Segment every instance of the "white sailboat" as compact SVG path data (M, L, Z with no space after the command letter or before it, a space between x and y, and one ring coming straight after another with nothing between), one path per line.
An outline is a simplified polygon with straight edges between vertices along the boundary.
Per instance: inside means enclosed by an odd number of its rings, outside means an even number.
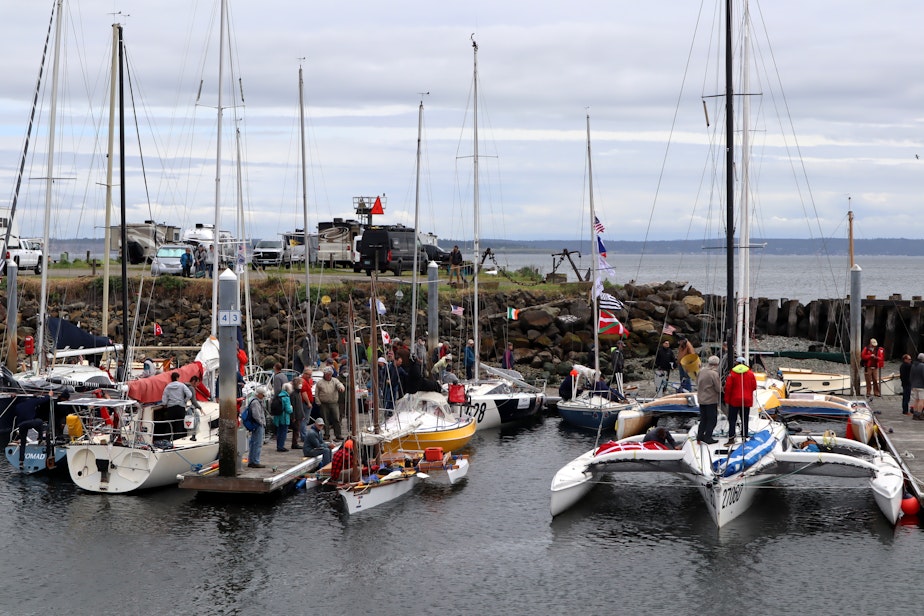
M552 479L550 509L554 517L576 504L604 475L623 472L668 472L684 476L697 487L716 526L720 528L744 513L751 507L759 490L782 474L793 476L801 473L839 477L865 478L883 514L894 524L899 514L904 482L895 460L888 454L851 441L834 439L825 449L803 450L806 441L790 435L784 423L774 420L763 408L776 405L776 394L770 389L758 390L749 421L749 432L741 439L731 438L728 445L722 443L723 439L710 443L696 441L697 425L673 437L681 443L678 449L670 449L660 443L644 443L642 435L604 444L581 455L560 469ZM734 279L734 153L732 61L732 0L726 0L726 81L725 94L726 116L727 282L726 327L748 322L735 319ZM748 13L746 3L743 14L745 58L748 51ZM727 417L719 418L715 434L728 433ZM734 353L735 340L730 340L728 353ZM746 285L740 295L746 297ZM744 328L738 327L739 339Z
M478 109L478 66L477 61L478 45L472 36L472 44L474 56L473 89L473 198L474 220L474 245L473 292L475 300L473 306L474 376L472 380L464 382L464 401L455 405L459 412L476 419L479 430L501 427L536 415L545 403L545 391L529 384L505 371L483 366L480 359L479 294L479 270L478 261L480 250L479 240L480 226L479 180L478 167L479 162ZM491 378L481 378L480 374L483 369Z

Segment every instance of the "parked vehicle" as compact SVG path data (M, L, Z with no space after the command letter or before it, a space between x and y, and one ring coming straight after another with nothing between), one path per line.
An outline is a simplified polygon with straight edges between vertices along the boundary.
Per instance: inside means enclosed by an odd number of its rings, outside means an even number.
M450 260L450 253L446 251L434 244L424 244L422 246L426 253L428 261L434 261L441 265L448 265Z
M5 274L5 264L10 261L15 262L21 271L28 269L32 269L36 274L41 274L43 267L41 242L36 240L22 239L12 234L9 239L9 244L4 249L4 255L5 259L3 268Z
M189 246L184 244L167 244L159 247L151 263L151 276L157 276L167 274L180 275L182 272L181 257Z
M397 276L413 268L414 256L414 251L418 250L419 271L425 272L428 262L427 253L419 242L413 229L400 225L391 226L374 226L366 228L359 244L359 249L362 266L367 275L371 275L371 271L377 267L381 273L390 270Z
M284 263L286 267L291 267L291 262L287 257L288 250L283 240L260 240L255 246L253 250L252 265L252 269L271 267L281 267Z
M329 265L349 267L353 265L352 252L354 238L362 233L363 228L360 222L355 220L345 220L341 218L336 218L331 222L318 222L318 262Z

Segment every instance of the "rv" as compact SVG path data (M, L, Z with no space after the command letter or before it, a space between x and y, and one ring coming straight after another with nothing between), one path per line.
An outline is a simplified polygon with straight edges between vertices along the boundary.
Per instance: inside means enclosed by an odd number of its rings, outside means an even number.
M362 233L362 226L360 222L355 220L345 220L341 218L336 218L331 222L324 222L318 223L318 262L330 266L344 266L349 267L353 265L352 251L354 238Z
M127 258L130 264L151 263L160 245L180 242L180 228L174 226L148 220L141 223L126 223ZM110 239L109 248L110 254L121 255L121 227L113 224L110 228Z

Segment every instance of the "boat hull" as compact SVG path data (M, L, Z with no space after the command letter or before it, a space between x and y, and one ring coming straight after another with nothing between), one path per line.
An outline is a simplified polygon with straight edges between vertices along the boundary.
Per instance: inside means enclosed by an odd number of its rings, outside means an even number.
M454 451L463 448L470 442L474 435L477 427L475 421L468 421L457 427L451 427L427 429L420 429L399 438L381 443L384 451L393 452L408 450L421 450L432 447L438 447L446 451Z
M467 392L466 402L461 404L453 404L453 408L461 415L472 417L476 420L478 430L497 428L505 425L517 423L535 416L544 405L544 394L532 392L513 392L505 394L491 393L481 393L476 386Z
M48 464L48 452L45 444L26 444L24 460L21 468L19 459L20 445L16 441L5 446L6 458L13 468L24 474L32 474L61 467L66 463L66 452L63 446L54 446L52 455L54 463L50 468Z
M342 487L338 487L338 491L350 514L355 514L368 510L397 498L411 491L421 479L417 474L413 473L398 479L375 483L353 484Z
M592 430L612 430L616 426L618 417L622 411L632 407L628 404L613 402L603 397L594 396L589 398L581 398L560 402L557 407L563 421L575 427Z

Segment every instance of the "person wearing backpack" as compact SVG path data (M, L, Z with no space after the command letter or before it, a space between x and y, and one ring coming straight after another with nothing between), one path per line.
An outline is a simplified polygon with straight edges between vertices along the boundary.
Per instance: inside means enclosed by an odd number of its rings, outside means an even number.
M331 428L337 440L342 440L341 435L339 404L340 394L345 391L344 385L338 380L333 378L334 371L332 367L328 366L323 369L323 378L316 383L316 398L320 405L322 414L324 419L325 439L329 441Z
M273 399L271 405L271 413L276 433L277 452L287 452L290 450L285 447L288 428L291 422L293 411L291 400L291 394L293 390L292 384L287 382L283 386L281 390Z
M256 389L256 394L248 404L247 409L255 426L250 435L248 459L248 467L253 468L264 468L265 466L260 461L265 430L266 416L266 405L265 400L267 393L267 389L261 386Z

